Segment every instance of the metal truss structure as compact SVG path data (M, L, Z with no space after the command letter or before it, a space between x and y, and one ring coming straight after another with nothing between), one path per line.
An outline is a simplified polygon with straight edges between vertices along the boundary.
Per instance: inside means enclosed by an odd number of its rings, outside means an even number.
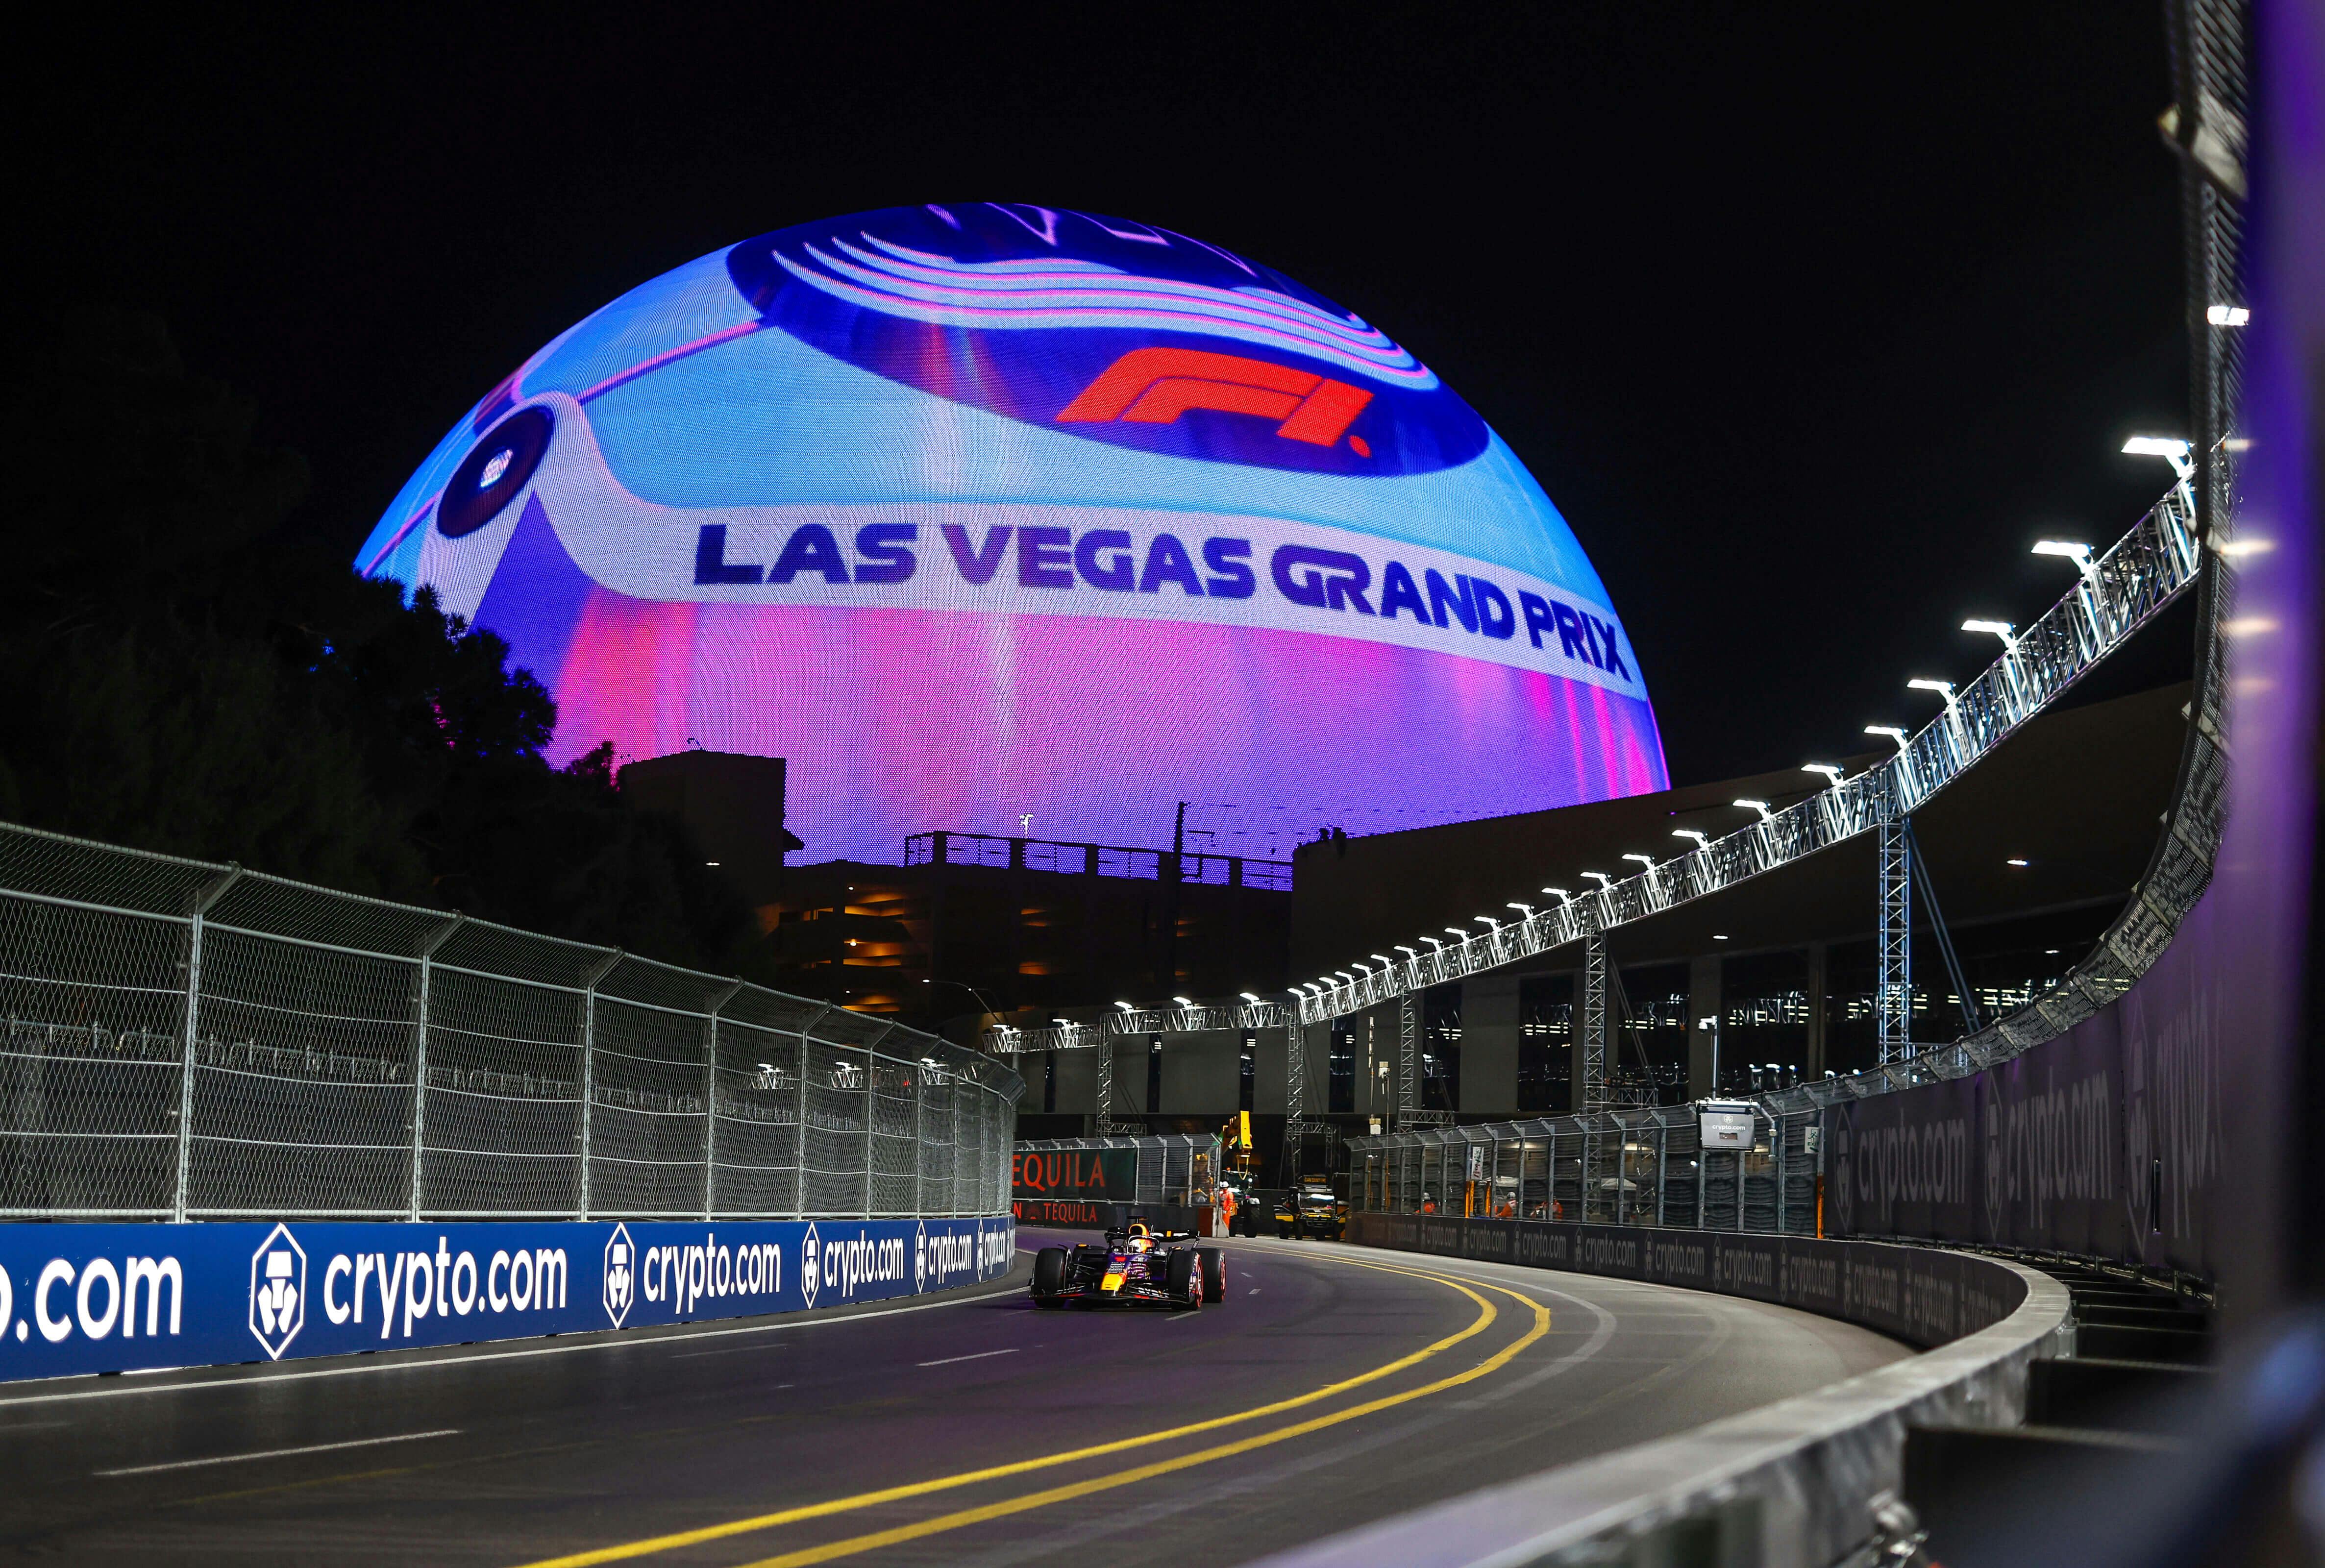
M1275 1000L1119 1010L1098 1026L987 1030L983 1042L994 1053L1094 1047L1107 1036L1320 1023L1412 996L1429 987L1534 958L1746 882L1905 816L1989 754L2196 582L2210 556L2196 522L2195 486L2184 478L2104 554L2079 561L2080 581L1890 759L1725 837L1583 896L1398 961L1363 960ZM1871 1072L1764 1097L1771 1106L1819 1103L1978 1070L2053 1035L2118 995L2154 959L2209 878L2227 761L2218 746L2225 686L2217 655L2217 630L2227 592L2225 582L2202 609L2206 646L2188 756L2170 827L2135 899L2095 955L2045 998L1953 1045L1915 1051L1910 1044L1910 999L1900 980L1887 1020L1890 1056ZM1901 872L1883 890L1885 946L1894 909L1909 909L1910 877Z
M1582 1031L1582 1107L1586 1113L1596 1113L1610 1108L1607 1060L1608 1025L1607 1007L1608 956L1605 935L1593 931L1584 937Z
M1877 816L1878 850L1879 922L1875 998L1878 1063L1885 1064L1911 1055L1912 1002L1911 927L1912 867L1908 846L1908 817L1885 805Z
M1420 1085L1420 1012L1418 997L1410 992L1399 998L1399 1050L1394 1111L1392 1126L1398 1131L1412 1127L1413 1115L1419 1109Z

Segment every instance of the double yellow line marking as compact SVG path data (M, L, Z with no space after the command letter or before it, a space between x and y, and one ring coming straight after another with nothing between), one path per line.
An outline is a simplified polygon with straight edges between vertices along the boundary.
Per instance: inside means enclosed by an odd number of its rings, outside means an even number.
M1445 1285L1477 1303L1479 1314L1462 1330L1379 1367L1300 1396L1223 1416L1090 1446L536 1562L523 1568L581 1568L638 1557L1081 1462L1219 1429L1311 1405L1411 1368L1485 1332L1499 1316L1495 1305L1458 1279L1411 1268L1347 1259L1335 1260ZM1531 1311L1533 1324L1514 1342L1469 1369L1420 1387L1193 1453L999 1501L761 1560L746 1568L801 1568L1039 1508L1245 1453L1459 1387L1496 1371L1549 1332L1549 1309L1503 1287L1486 1285Z

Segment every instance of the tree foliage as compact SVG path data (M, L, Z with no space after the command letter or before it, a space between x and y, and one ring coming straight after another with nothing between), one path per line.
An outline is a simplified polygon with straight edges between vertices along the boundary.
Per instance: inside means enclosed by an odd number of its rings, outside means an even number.
M704 866L677 822L628 807L617 789L609 743L558 770L543 758L558 721L552 697L529 670L508 669L506 643L444 613L431 593L364 578L299 522L309 478L301 457L256 439L255 413L220 384L189 373L158 318L108 310L71 318L21 354L0 442L14 484L0 525L10 570L0 576L0 666L9 696L0 736L0 818L244 866L346 890L449 907L475 916L693 964L729 964L750 933L747 910Z

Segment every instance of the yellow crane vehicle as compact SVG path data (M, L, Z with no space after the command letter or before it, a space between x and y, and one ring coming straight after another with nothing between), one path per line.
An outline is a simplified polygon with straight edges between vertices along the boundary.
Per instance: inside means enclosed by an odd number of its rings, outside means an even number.
M1252 1135L1250 1111L1240 1111L1222 1127L1220 1136L1222 1149L1218 1185L1225 1231L1231 1235L1256 1236L1258 1232L1258 1201L1255 1195L1258 1158Z

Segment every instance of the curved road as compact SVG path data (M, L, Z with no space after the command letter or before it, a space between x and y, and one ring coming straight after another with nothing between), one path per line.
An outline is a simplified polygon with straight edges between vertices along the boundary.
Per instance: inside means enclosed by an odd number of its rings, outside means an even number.
M931 1303L669 1330L0 1388L0 1555L101 1563L562 1564L1081 1563L1094 1548L1115 1565L1243 1561L1416 1505L1698 1425L1903 1358L1907 1349L1868 1332L1776 1306L1654 1286L1311 1242L1229 1242L1230 1300L1193 1314L1036 1313L1013 1280ZM1024 1229L1021 1250L1051 1239Z

